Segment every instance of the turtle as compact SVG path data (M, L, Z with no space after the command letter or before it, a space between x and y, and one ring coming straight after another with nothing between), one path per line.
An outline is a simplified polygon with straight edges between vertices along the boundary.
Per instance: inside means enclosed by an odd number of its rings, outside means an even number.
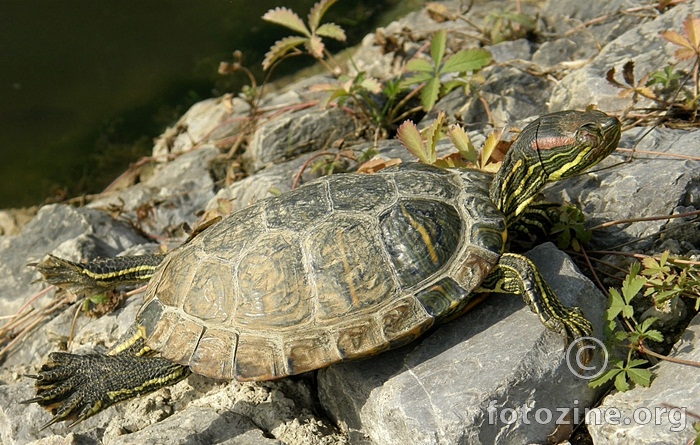
M117 283L150 279L143 303L129 332L106 353L74 354L54 351L34 376L36 396L23 403L36 403L50 410L53 416L43 428L65 419L72 426L118 402L174 384L193 372L218 379L271 380L315 370L345 360L363 358L409 343L439 324L463 314L479 294L490 292L519 293L545 326L560 333L568 341L592 335L592 326L577 307L564 307L527 257L506 251L508 228L528 224L528 207L546 183L570 177L598 163L616 149L622 128L618 119L602 112L569 110L543 115L523 128L494 175L467 168L442 168L420 163L404 163L370 174L345 173L321 177L291 191L256 202L201 231L168 254L110 258L83 264L52 257L38 268L49 283L72 283L80 289L104 289Z

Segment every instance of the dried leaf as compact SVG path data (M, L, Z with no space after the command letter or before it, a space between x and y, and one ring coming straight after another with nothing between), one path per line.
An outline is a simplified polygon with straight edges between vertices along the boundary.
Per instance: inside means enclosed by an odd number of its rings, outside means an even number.
M630 86L635 87L634 68L634 61L630 60L623 65L623 78L626 83Z
M488 135L484 143L479 159L479 168L482 169L488 164L489 160L498 147L501 136L503 133L503 129L495 129Z
M443 168L452 168L459 167L463 168L468 167L473 167L474 164L467 163L459 152L454 152L437 159L433 165Z
M427 127L421 133L427 143L426 148L426 154L430 164L434 163L436 159L436 147L437 143L440 138L442 129L444 124L445 116L445 112L439 112L435 120Z
M293 11L285 7L277 7L277 8L270 10L263 15L262 19L266 21L280 25L304 35L310 38L311 34L310 32L306 27L306 26L297 14Z
M683 26L685 34L693 49L697 51L700 46L700 18L697 18L691 15L689 15L684 22Z
M426 11L430 18L434 21L440 23L446 21L452 21L457 19L457 15L449 11L442 3L432 2L428 2L425 6Z
M400 164L403 160L396 158L385 159L377 158L368 161L364 163L357 169L357 173L363 173L370 174L391 166Z
M686 60L691 58L700 56L700 18L689 15L683 23L683 35L675 31L664 31L660 33L661 37L669 42L682 47L674 52L674 57L679 60Z
M624 85L619 82L614 78L616 71L614 67L608 70L606 74L606 80L611 84L616 87L621 88L626 88Z

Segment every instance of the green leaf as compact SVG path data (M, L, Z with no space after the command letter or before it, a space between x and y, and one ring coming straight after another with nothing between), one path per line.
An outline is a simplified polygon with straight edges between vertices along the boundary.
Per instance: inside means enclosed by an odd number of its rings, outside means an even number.
M628 274L623 282L622 287L622 294L626 303L629 303L645 285L646 281L643 277L635 276Z
M346 98L352 95L343 88L338 88L332 91L332 92L327 99L325 103L325 107L333 101L340 98ZM339 101L338 104L341 105L341 101Z
M487 50L481 49L474 49L470 50L463 50L456 53L447 59L440 70L441 73L458 72L466 72L478 70L487 65L491 62L491 55Z
M663 334L660 331L652 329L645 332L644 334L646 338L657 342L663 342L664 338Z
M406 65L405 70L408 72L413 72L430 73L430 77L434 77L434 68L432 64L428 61L424 59L420 59L416 58L409 61Z
M405 79L402 83L402 87L407 87L411 85L428 82L429 80L434 79L434 75L431 73L419 73Z
M433 61L435 67L439 67L442 61L444 55L446 42L446 31L443 29L436 32L433 36L431 42L430 49L431 57Z
M618 391L623 392L627 391L630 387L627 381L627 377L625 372L621 372L616 375L615 382L615 386Z
M463 80L465 79L457 78L442 83L440 95L444 96L454 89L454 88L467 86L468 84Z
M426 154L425 145L420 132L413 122L409 120L402 123L397 130L396 136L406 149L424 163L429 163L429 160Z
M279 7L270 10L263 15L262 19L266 21L280 25L304 35L310 38L311 34L310 32L306 27L306 26L297 14L293 11L285 7Z
M322 0L313 5L309 13L308 18L309 25L312 31L316 30L317 35L318 33L317 29L322 17L323 17L330 6L331 6L338 0Z
M426 112L431 110L437 100L440 87L439 79L435 78L431 78L425 85L421 91L421 103L423 108Z
M461 155L469 162L476 165L478 156L477 152L465 130L460 125L455 125L448 133L449 138L458 150Z
M520 24L529 29L534 28L536 24L533 18L526 14L522 13L504 13L504 17L510 20Z
M627 363L625 367L627 369L636 367L647 364L648 362L647 360L641 359L632 359L627 362Z
M287 53L296 47L307 42L308 38L292 36L291 37L287 37L280 40L275 43L266 54L263 63L263 69L266 70L270 68L274 62L278 60Z
M649 327L658 319L655 317L650 317L646 319L641 323L641 324L637 326L636 330L641 333L645 333Z
M609 369L604 373L597 377L589 381L588 386L591 388L595 388L599 387L603 385L614 378L619 374L623 372L621 369Z
M630 380L631 380L636 384L645 387L649 387L651 380L652 376L652 372L647 369L641 369L636 367L627 370L627 374Z
M622 297L616 289L611 288L609 292L609 297L608 310L606 311L608 320L614 319L618 314L622 313L624 318L631 318L633 315L633 307L625 302Z
M88 299L91 303L96 304L98 304L107 303L110 299L107 294L103 293L99 293L101 294L95 294L89 297Z
M344 29L337 25L333 23L327 23L322 25L317 29L315 34L319 36L328 37L343 42L346 40L346 35Z

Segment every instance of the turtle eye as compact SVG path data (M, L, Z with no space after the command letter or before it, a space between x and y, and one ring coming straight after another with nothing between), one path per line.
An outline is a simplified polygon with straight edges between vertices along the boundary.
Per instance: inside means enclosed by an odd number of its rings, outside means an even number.
M588 146L597 146L600 142L602 138L602 133L600 127L597 125L592 123L588 123L581 126L577 131L575 136L577 144Z

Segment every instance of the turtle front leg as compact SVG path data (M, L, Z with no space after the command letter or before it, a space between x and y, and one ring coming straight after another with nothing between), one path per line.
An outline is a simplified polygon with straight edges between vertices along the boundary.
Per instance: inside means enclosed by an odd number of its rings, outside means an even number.
M54 417L40 428L43 429L62 420L72 420L71 427L114 404L174 384L191 374L189 368L159 357L148 357L143 354L148 348L138 346L136 342L111 350L115 355L97 354L78 355L58 352L51 353L47 361L36 375L27 376L35 379L36 397L20 403L36 403L50 411Z
M566 307L561 303L530 260L520 254L504 253L500 259L497 265L477 290L483 292L499 292L521 295L532 311L537 314L545 326L566 336L568 342L582 337L592 336L593 330L590 323L577 307Z

